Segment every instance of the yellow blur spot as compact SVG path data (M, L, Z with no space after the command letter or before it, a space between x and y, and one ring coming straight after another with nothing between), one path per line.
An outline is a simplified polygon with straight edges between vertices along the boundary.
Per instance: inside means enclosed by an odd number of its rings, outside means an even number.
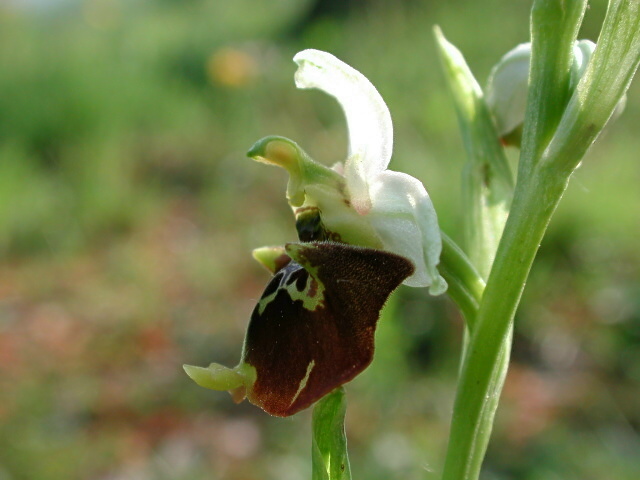
M255 59L247 53L238 49L229 47L225 47L212 54L207 63L207 70L210 81L215 84L220 84L229 87L242 87L248 85L256 78L258 69Z

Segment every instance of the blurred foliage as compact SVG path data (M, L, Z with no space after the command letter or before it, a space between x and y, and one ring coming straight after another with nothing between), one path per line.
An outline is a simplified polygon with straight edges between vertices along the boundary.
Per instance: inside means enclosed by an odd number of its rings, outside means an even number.
M293 53L307 47L329 50L366 74L380 90L395 118L396 146L392 167L422 179L432 196L445 231L460 239L459 178L464 155L450 98L440 74L431 28L436 22L465 55L481 83L502 54L527 38L529 2L404 0L400 2L295 0L157 0L15 1L0 3L0 438L0 480L98 479L302 479L310 476L310 411L285 420L271 418L248 404L234 405L227 396L198 388L182 373L181 364L236 363L246 322L268 276L250 258L250 249L296 238L285 198L283 173L246 161L244 152L257 138L274 133L295 139L316 158L330 164L346 155L346 130L338 105L320 93L295 91ZM635 479L639 477L640 419L640 228L639 163L640 94L634 84L624 116L599 141L576 174L541 249L517 321L513 360L486 465L485 479ZM402 288L390 302L379 327L377 356L371 368L348 386L347 426L355 478L438 478L454 394L461 324L453 305L444 298L429 298L426 291ZM581 37L595 39L607 2L592 1Z

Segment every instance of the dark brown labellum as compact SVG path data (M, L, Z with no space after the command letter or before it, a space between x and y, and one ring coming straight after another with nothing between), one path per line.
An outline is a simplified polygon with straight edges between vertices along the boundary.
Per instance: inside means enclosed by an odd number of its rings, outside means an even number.
M251 317L245 341L242 361L254 367L257 374L255 382L247 393L249 400L272 415L283 416L291 415L307 407L326 394L352 379L372 362L374 347L374 334L381 310L388 297L414 270L411 262L400 256L384 251L328 242L287 244L286 251L293 260L276 273L266 288Z

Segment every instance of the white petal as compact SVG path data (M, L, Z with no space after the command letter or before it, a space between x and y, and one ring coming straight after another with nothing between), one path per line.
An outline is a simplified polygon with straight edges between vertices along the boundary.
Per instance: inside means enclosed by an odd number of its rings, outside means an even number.
M365 213L370 205L370 196L368 190L368 184L377 174L385 170L391 157L393 142L393 129L389 110L377 90L365 76L331 54L321 51L309 49L298 53L293 59L299 66L295 76L296 87L305 89L317 88L335 97L343 108L349 131L349 155L345 163L345 174L354 206L360 213Z
M367 217L381 239L385 249L410 259L416 267L416 272L403 283L416 287L430 286L430 292L435 295L442 293L446 288L446 283L439 274L436 267L441 253L441 237L435 209L422 183L412 176L400 172L386 171L379 175L371 185L372 208Z

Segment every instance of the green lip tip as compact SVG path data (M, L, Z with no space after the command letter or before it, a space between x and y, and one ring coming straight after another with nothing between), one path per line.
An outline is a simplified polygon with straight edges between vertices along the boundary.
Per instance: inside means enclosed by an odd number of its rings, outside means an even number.
M206 368L189 365L183 365L183 368L188 376L200 386L210 389L220 391L226 391L235 389L244 384L244 379L236 370L213 363Z

